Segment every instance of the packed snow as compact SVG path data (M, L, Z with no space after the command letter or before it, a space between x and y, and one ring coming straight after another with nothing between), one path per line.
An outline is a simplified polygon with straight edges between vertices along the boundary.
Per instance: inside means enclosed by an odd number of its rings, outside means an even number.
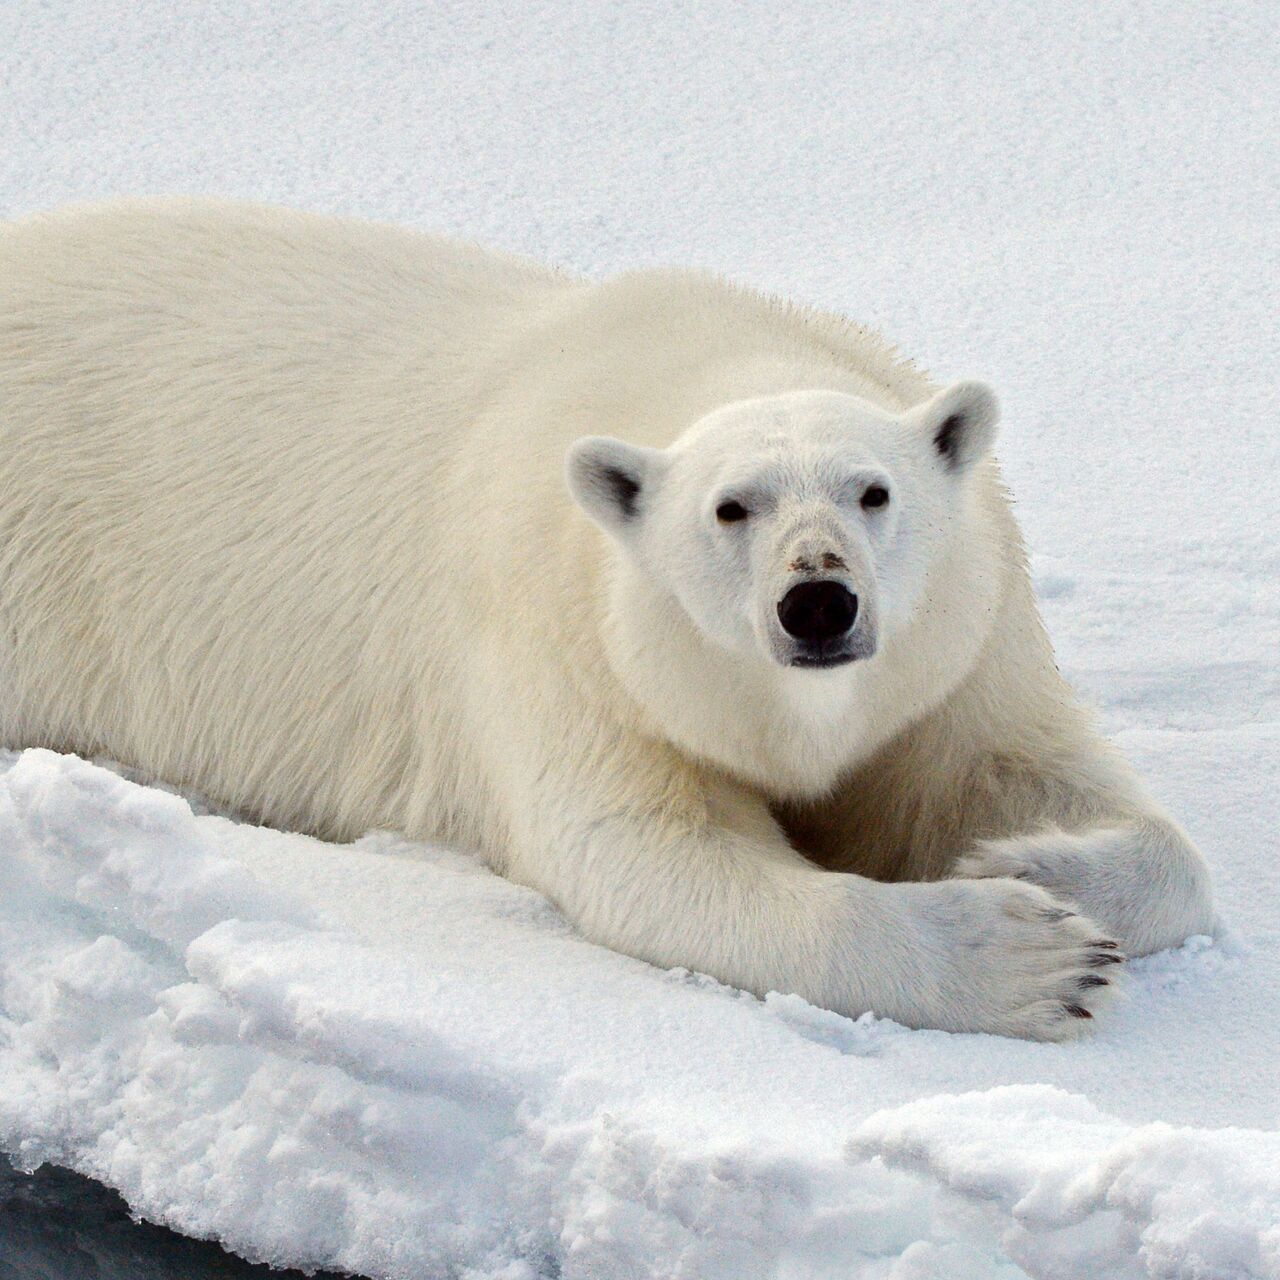
M119 1189L138 1214L266 1261L389 1277L602 1280L960 1280L1280 1277L1280 801L1280 511L1275 500L1280 116L1274 25L1263 5L626 6L276 3L48 3L0 6L0 214L126 191L210 191L374 216L462 234L598 274L654 261L703 265L882 327L940 377L984 376L1006 405L1000 447L1062 665L1211 860L1223 923L1219 934L1128 965L1124 997L1087 1040L1060 1047L847 1020L782 994L758 1000L691 973L662 971L584 943L538 895L494 877L465 851L413 845L387 832L341 847L248 825L110 766L36 750L0 756L0 1147L22 1164L63 1163Z

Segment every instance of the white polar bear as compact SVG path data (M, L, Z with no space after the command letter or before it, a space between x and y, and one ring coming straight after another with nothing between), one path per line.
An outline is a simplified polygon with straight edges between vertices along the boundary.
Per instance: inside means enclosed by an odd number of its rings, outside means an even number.
M266 822L342 840L375 826L474 847L506 875L546 892L589 938L661 965L695 968L752 991L784 990L850 1015L872 1010L911 1025L1061 1039L1079 1029L1104 998L1118 953L1160 949L1214 924L1205 865L1185 836L1153 804L1059 679L1034 603L1018 532L988 450L997 410L991 393L970 382L939 391L868 332L686 271L643 271L598 284L415 232L233 203L177 199L114 203L21 220L0 231L0 741L111 756L218 798Z

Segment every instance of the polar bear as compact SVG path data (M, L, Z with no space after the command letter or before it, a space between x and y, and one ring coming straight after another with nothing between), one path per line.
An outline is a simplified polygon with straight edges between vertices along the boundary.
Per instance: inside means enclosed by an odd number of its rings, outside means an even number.
M263 822L343 841L376 826L477 849L495 869L548 895L587 938L662 966L684 966L758 993L783 990L851 1016L870 1010L908 1025L1058 1039L1077 1033L1103 1005L1121 956L1166 947L1214 925L1206 866L1188 838L1157 808L1060 679L1033 598L1019 535L990 452L997 411L993 393L973 381L939 388L867 331L689 271L648 269L596 284L478 248L406 230L203 198L113 202L10 222L0 241L0 742L109 756L216 798Z

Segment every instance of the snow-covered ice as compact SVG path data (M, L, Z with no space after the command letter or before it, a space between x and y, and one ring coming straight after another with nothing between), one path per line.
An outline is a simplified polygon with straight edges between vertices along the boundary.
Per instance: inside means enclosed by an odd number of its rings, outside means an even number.
M654 261L703 264L881 326L939 375L990 378L1006 403L1000 450L1031 547L1038 591L1064 668L1205 850L1215 872L1224 932L1129 966L1124 998L1087 1041L1060 1047L849 1021L782 995L759 1001L688 973L665 973L581 942L540 897L488 874L463 852L414 846L383 832L344 848L240 824L99 765L37 751L0 758L0 1147L21 1161L66 1163L120 1189L138 1213L261 1259L390 1277L968 1280L1280 1277L1280 801L1280 552L1276 228L1280 223L1280 94L1273 23L1264 5L1139 3L1131 6L528 5L80 3L0 6L0 214L124 191L213 191L375 216L461 233L597 273Z

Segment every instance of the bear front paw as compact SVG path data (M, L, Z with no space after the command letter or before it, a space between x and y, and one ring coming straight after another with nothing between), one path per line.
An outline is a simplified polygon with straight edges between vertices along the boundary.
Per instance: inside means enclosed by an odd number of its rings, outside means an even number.
M1117 943L1089 918L1037 887L1011 879L941 881L933 928L941 922L950 958L947 987L956 993L941 1022L952 1029L981 1031L1042 1040L1068 1040L1085 1030L1114 994L1114 978L1124 958Z
M1179 943L1192 934L1212 932L1215 922L1207 866L1185 836L1169 823L1153 819L1071 833L1051 826L1023 836L979 842L955 863L951 874L963 881L1015 880L1039 887L1103 925L1108 935L1117 938L1130 955L1142 955Z
M1056 841L1040 836L1021 841L1007 840L981 842L954 863L952 875L964 879L1014 879L1035 885L1077 906L1082 905L1081 896L1088 881L1088 870L1078 850L1066 846L1072 838L1062 835Z

